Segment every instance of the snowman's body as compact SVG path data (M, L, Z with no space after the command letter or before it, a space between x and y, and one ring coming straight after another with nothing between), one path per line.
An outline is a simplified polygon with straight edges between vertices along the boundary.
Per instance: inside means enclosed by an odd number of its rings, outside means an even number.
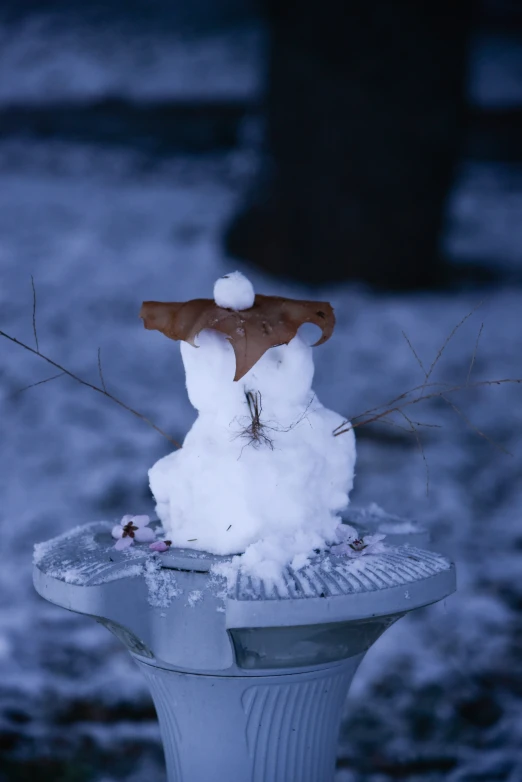
M198 336L198 348L181 342L189 399L198 411L198 417L185 439L183 447L158 461L149 472L150 484L166 534L174 546L195 548L218 554L242 554L241 564L253 574L274 575L287 563L299 568L315 550L334 540L340 512L346 507L353 482L355 458L355 441L352 431L336 438L332 432L343 420L340 415L323 407L311 389L314 369L311 349L298 334L289 344L271 348L240 381L234 381L235 356L227 337L208 329ZM256 434L252 426L252 400L257 404L260 427Z

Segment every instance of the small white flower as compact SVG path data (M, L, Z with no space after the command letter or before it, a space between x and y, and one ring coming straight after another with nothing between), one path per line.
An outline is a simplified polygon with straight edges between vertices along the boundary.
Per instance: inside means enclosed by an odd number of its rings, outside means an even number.
M129 515L125 515L121 520L120 524L114 526L111 533L113 538L118 539L114 547L118 550L122 550L131 546L134 542L145 543L153 541L155 537L154 531L148 526L150 519L148 515L135 516Z
M351 540L347 540L337 545L331 546L331 553L337 556L346 556L351 558L355 558L369 554L378 554L384 551L385 547L382 541L386 536L381 534L369 535L360 538L356 538Z

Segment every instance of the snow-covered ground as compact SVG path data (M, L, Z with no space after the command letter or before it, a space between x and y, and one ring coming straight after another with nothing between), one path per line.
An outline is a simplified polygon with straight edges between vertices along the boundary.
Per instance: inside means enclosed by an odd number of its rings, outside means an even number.
M385 426L360 429L354 502L375 502L394 513L415 517L430 525L438 548L457 560L460 591L445 602L400 621L371 649L357 676L347 708L340 749L339 782L382 782L393 779L458 782L520 782L522 776L522 588L520 580L522 545L522 386L469 389L458 398L466 417L512 455L493 447L443 402L415 412L415 419L442 424L442 429L422 429L429 480L414 437L400 429ZM102 627L46 604L34 594L31 583L31 545L91 519L117 520L125 513L151 512L146 471L171 445L143 423L102 397L64 377L18 394L18 389L54 374L53 368L3 339L0 367L1 442L0 461L0 781L41 780L96 782L163 780L159 737L147 691L127 655ZM0 143L0 328L33 346L31 273L37 290L36 322L40 349L86 379L98 383L98 347L108 388L179 440L196 418L187 398L178 347L160 335L144 330L138 314L142 299L187 299L212 293L214 279L232 268L218 244L221 229L240 197L253 158L246 152L189 160L155 162L139 154L96 147L12 142ZM334 337L316 351L316 391L325 405L351 417L423 381L420 369L404 338L403 330L428 366L455 325L483 299L483 303L455 335L438 364L437 377L465 383L479 327L485 323L471 378L522 378L522 289L505 287L448 294L375 295L353 285L322 288L282 285L249 269L256 291L331 300L338 318ZM499 263L522 263L522 169L466 164L454 192L449 240L460 257L474 254L478 240Z
M72 25L61 14L34 14L15 23L0 25L0 104L39 104L50 101L67 99L86 101L111 96L147 100L155 99L241 97L257 94L261 88L261 59L264 34L258 29L210 32L203 36L189 37L174 34L170 25L163 29L160 24L148 25L95 24Z
M190 37L174 33L171 25L162 26L157 19L147 24L124 24L120 21L76 24L61 13L35 13L8 24L0 18L0 104L38 104L55 100L91 100L111 96L144 100L159 99L226 97L240 98L258 96L262 90L263 64L266 36L258 23L247 29L223 30ZM522 48L516 35L481 33L475 35L470 50L469 94L473 104L491 107L506 107L522 101Z

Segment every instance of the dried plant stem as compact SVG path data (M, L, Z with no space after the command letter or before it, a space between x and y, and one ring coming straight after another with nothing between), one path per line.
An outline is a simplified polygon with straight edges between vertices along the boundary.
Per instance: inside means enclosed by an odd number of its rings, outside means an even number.
M484 327L484 323L482 323L479 330L475 344L468 372L467 378L466 385L469 385L470 377L474 366L479 343L482 332Z
M380 422L383 424L398 428L406 432L411 432L411 426L405 426L397 423L397 422L390 419L383 418ZM411 423L417 427L434 428L443 428L441 424L430 423L417 421L411 421Z
M102 348L98 347L98 366L99 374L103 390L106 395L107 391L105 382L102 369L101 360L101 349Z
M418 448L424 463L426 474L426 495L429 496L429 481L430 477L429 470L429 466L427 461L425 452L419 432L417 427L414 421L412 421L401 409L400 414L404 417L410 428L409 430L414 436L416 440Z
M34 338L35 336L36 351L39 355L39 345L37 333L36 322L36 291L33 274L31 275L31 279L33 298L33 304L32 315Z
M362 413L347 419L344 421L334 429L334 435L339 430L357 419L365 416L369 416L373 413L379 413L378 417L374 420L379 420L384 417L382 413L383 409L389 409L389 413L396 411L395 405L402 400L406 399L410 395L426 387L432 388L435 387L447 387L447 383L438 382L428 384L428 386L418 385L414 387L383 404L367 410ZM352 424L350 428L361 425L362 424ZM367 421L368 423L372 423L374 419L372 418ZM426 399L428 397L422 397L422 399Z
M456 405L442 393L441 397L447 405L465 421L467 425L496 448L505 453L512 456L512 454L500 444L495 441L474 425L458 406ZM470 378L477 354L479 341L484 327L484 323L482 323L479 329L475 343L466 379L466 387L470 386ZM441 355L444 348L456 332L463 324L476 310L481 305L479 304L463 319L457 325L453 330L438 353L436 358L430 370L434 367ZM424 365L406 334L403 331L403 335L407 342L425 377L425 383L429 378L430 372L426 372Z
M404 408L436 398L443 398L444 395L481 387L508 384L522 384L522 378L503 378L490 380L477 381L468 385L453 385L446 383L438 383L427 386L443 386L442 390L407 400L406 397L424 387L419 385L400 395L385 405L364 412L342 422L334 431L334 436L338 436L358 427L379 421L395 413L400 413ZM380 411L374 415L370 415L376 411ZM363 417L362 421L355 420Z
M425 375L425 385L427 385L430 378L444 351L449 343L458 331L471 316L479 309L483 302L481 301L466 315L456 325L447 337L437 353L427 372L425 371L424 366L420 363L422 369ZM416 358L417 354L413 351ZM423 391L421 391L421 395L423 395Z
M402 331L402 335L407 343L410 349L418 363L422 371L425 376L425 380L427 378L428 374L421 359L417 353L415 349L406 332Z
M14 396L29 389L46 383L56 379L65 375L62 371L60 373L30 384L26 386L21 388L14 392Z
M14 337L1 330L0 335L10 341L42 359L46 362L60 371L60 374L39 382L47 382L62 375L66 375L70 377L80 384L106 397L118 405L146 423L175 446L180 449L181 445L169 435L162 430L149 419L138 411L123 402L105 389L97 386L85 380L53 360Z
M245 393L249 414L250 423L240 434L240 436L247 439L249 444L256 446L261 445L267 445L272 451L274 447L273 442L266 434L265 431L269 427L261 420L262 410L262 397L260 391L248 391Z
M235 437L247 438L247 445L252 445L257 448L260 445L265 445L274 451L274 445L273 440L265 433L268 431L279 433L288 433L300 424L307 416L309 410L315 399L315 394L312 394L306 407L296 421L285 427L272 420L262 420L262 412L263 412L261 391L246 391L245 396L249 413L248 417L245 417L248 423ZM241 455L244 449L245 445L241 451Z
M431 426L421 422L413 420L405 413L405 409L419 403L438 398L445 402L451 409L465 421L467 425L496 448L509 455L513 455L505 448L473 424L463 412L448 396L451 394L472 388L510 383L521 384L522 378L506 378L478 381L470 384L470 378L475 362L481 335L484 327L482 322L477 336L468 371L465 385L453 385L442 382L430 382L431 376L447 345L459 329L478 308L480 303L456 325L442 345L428 369L427 369L406 333L401 332L424 376L423 383L401 394L383 405L368 410L354 417L351 421L347 419L334 430L334 436L338 436L358 427L371 423L380 422L395 426L414 434L426 468L426 492L429 493L429 468L418 430L419 426ZM389 417L394 415L400 415L406 420L408 427L402 426ZM425 392L431 388L430 394Z

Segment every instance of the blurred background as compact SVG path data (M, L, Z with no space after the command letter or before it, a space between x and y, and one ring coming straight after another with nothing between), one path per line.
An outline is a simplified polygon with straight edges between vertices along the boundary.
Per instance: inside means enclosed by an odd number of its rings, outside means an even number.
M480 331L470 379L521 378L522 370L522 8L516 0L455 1L269 0L140 0L95 2L3 0L0 9L0 329L34 346L31 274L36 290L36 324L40 350L90 382L98 383L98 348L108 390L181 440L195 418L185 392L178 346L156 333L145 332L137 316L142 299L177 300L210 295L215 278L237 268L250 276L259 292L332 300L338 320L334 337L316 352L316 390L324 404L352 417L422 382L424 376L404 334L428 367L456 325L474 311L453 336L437 363L433 378L465 385ZM400 621L372 649L360 669L349 701L339 747L338 782L501 782L522 781L522 521L522 386L471 387L452 398L459 410L439 399L414 415L441 428L421 428L424 459L414 434L386 423L358 428L358 468L353 499L429 525L436 547L457 560L460 591L449 600ZM43 602L31 590L31 545L94 519L118 520L124 513L153 512L146 470L170 449L168 441L114 404L64 377L21 391L55 373L39 359L3 338L0 366L0 782L160 782L166 778L152 700L127 654L103 628Z

